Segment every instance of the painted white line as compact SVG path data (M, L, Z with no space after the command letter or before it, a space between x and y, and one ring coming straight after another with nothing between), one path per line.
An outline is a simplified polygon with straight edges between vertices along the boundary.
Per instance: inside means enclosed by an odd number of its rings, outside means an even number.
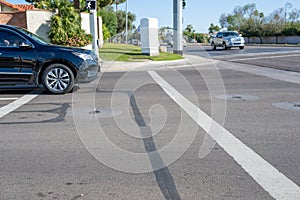
M1 118L13 111L17 109L23 105L29 102L39 95L42 91L39 89L37 89L30 93L19 98L13 102L4 106L0 108L0 118Z
M218 62L222 64L221 66L219 63L218 67L224 69L228 69L236 71L240 71L256 75L261 76L262 76L278 80L285 81L287 82L300 84L300 73L296 72L282 70L264 67L261 67L252 65L249 67L250 66L246 64L242 64L234 63L236 64L225 62Z
M289 57L299 57L300 55L298 54L291 54L293 55L288 55L272 56L259 57L251 58L247 58L237 59L227 60L231 62L235 61L239 61L252 60L266 59L270 58L274 58Z
M228 131L191 102L182 95L154 71L147 71L150 75L170 97L203 129L231 156L232 156L237 163L240 164L243 169L266 191L274 198L277 199L288 200L299 199L300 195L300 189L298 185L293 182L251 149L244 144Z
M235 54L225 55L215 56L211 57L214 59L215 58L227 58L239 56L243 57L252 56L261 56L276 55L287 54L291 53L295 54L296 53L300 53L300 50L291 50L293 51L289 50L291 51L284 51L268 52L252 53L247 53Z
M17 100L19 98L15 98L11 97L13 98L0 98L0 101L4 101Z

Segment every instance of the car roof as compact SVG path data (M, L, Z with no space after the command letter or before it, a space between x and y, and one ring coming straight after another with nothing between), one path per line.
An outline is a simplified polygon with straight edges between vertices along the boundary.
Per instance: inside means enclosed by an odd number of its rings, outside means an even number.
M235 33L239 33L236 31L220 31L223 33L230 33L234 32Z
M0 27L12 29L16 29L17 27L16 26L8 25L0 24Z

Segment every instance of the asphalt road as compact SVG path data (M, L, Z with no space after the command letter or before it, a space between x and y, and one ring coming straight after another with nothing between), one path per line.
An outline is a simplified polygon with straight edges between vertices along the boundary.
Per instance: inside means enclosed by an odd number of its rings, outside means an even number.
M26 89L18 90L1 89L0 100L0 199L149 199L299 199L300 172L300 139L299 135L300 103L300 74L286 71L287 66L296 72L299 68L299 48L289 48L282 52L280 48L260 47L248 47L244 50L210 51L206 48L190 47L184 50L193 63L193 67L154 71L108 72L103 74L99 80L87 85L82 85L74 94L58 95L49 95L39 90ZM207 63L197 62L195 55L209 58ZM19 106L16 110L6 113L8 105ZM207 138L207 131L211 136Z
M184 53L190 55L202 56L202 57L238 63L242 63L257 66L273 68L283 70L291 71L300 72L300 64L299 60L300 52L300 47L288 46L289 47L281 46L262 46L264 47L256 46L246 46L244 50L239 50L238 48L234 48L227 50L223 50L221 47L216 50L212 50L209 46L192 46L184 49Z

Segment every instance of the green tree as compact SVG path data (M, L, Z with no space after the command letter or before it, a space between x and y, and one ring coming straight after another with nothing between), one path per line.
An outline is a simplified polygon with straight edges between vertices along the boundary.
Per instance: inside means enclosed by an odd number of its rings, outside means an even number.
M256 36L260 38L261 44L262 42L262 37L266 35L265 31L264 30L265 26L264 25L265 18L263 13L258 11L259 10L256 10L251 13L251 17L245 19L245 20L240 29L240 32L247 37Z
M263 36L275 36L277 37L281 35L296 35L300 33L298 28L300 25L300 10L293 8L293 5L289 3L286 3L285 6L278 9L272 12L269 16L265 17L264 13L258 11L255 4L247 4L243 7L239 6L235 7L232 14L227 14L223 13L219 18L219 22L222 28L226 28L229 30L235 30L240 32L244 35L248 37L255 36L260 37L261 41ZM209 30L213 29L212 25Z
M289 23L288 23L284 29L283 28L282 34L288 36L300 36L300 23L295 23L291 22Z
M267 35L272 36L280 36L285 26L285 20L282 13L283 13L283 9L278 9L274 11L273 11L268 18L268 25L267 25L269 32L268 30Z
M50 0L48 1L43 1L44 4L39 5L45 5L48 9L55 10L56 14L51 17L51 24L50 28L49 37L52 43L57 44L73 46L84 46L92 42L92 36L84 32L81 28L81 19L80 15L76 10L71 2L67 0Z
M185 28L185 32L189 33L190 35L192 32L196 32L195 31L192 25L191 24L187 25L187 27Z
M98 15L102 17L103 23L108 30L110 34L111 37L116 35L117 31L117 17L115 12L114 11L112 6L108 6L98 11Z
M97 0L97 1L98 6L100 9L113 4L114 2L114 0Z
M123 3L127 1L125 0L114 0L114 3L116 7L116 11L118 11L118 5Z
M200 43L206 43L208 39L207 39L205 35L201 33L196 33L195 36L197 42Z
M220 27L217 25L213 25L215 24L211 23L209 29L208 27L209 34L213 34L212 33L220 31Z
M195 31L192 25L190 24L188 25L187 26L184 30L183 33L183 35L187 37L189 41L193 39L195 39Z
M103 39L106 40L112 37L111 36L111 35L108 29L105 24L102 25L103 33Z
M125 31L126 27L126 12L124 11L118 10L116 13L118 22L117 25L117 33L121 33ZM133 13L129 12L128 13L128 30L131 30L135 28L133 24L134 20L135 22L136 17Z
M291 23L295 23L295 22L299 21L300 17L300 10L299 10L295 8L289 13L289 20Z
M27 2L31 4L33 4L38 8L45 9L49 8L49 2L52 2L48 0L24 0ZM114 0L97 0L98 8L103 8L107 6L112 5L114 2ZM74 2L74 6L77 10L78 9L84 10L85 8L86 0L73 0Z

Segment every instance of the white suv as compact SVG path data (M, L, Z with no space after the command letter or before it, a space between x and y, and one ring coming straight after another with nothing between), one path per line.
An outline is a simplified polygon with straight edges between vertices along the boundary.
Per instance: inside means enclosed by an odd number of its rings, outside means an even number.
M232 47L239 47L240 49L244 49L245 43L245 41L243 37L235 31L226 31L222 32L218 32L217 35L212 37L210 41L211 46L214 51L216 48L217 47L222 47L224 50L229 49Z

